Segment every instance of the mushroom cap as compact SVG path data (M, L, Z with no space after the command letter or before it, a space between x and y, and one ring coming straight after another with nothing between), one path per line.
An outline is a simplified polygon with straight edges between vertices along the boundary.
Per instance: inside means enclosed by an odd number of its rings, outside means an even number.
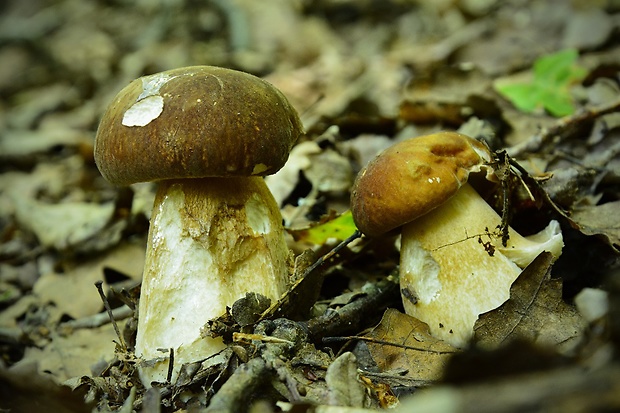
M282 93L268 82L249 74L229 69L207 66L193 66L162 72L135 80L118 93L103 116L96 135L94 155L97 166L104 177L113 184L120 185L168 179L185 178L266 175L274 173L284 165L291 149L303 130L298 114Z
M412 221L437 207L452 197L467 180L470 172L478 171L492 158L489 149L482 143L465 135L454 132L440 132L434 134L408 139L391 146L376 157L358 174L354 183L351 196L351 208L354 221L359 230L368 236L379 236Z

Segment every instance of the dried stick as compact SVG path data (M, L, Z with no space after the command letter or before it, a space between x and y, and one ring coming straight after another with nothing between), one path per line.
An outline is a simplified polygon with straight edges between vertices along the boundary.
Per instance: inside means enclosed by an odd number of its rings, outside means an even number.
M530 137L530 138L511 147L506 149L506 153L511 157L516 157L526 152L535 152L545 145L549 143L556 137L565 139L570 130L581 123L593 120L604 115L620 111L620 99L602 105L583 109L572 115L561 118L551 127L541 129L539 133Z

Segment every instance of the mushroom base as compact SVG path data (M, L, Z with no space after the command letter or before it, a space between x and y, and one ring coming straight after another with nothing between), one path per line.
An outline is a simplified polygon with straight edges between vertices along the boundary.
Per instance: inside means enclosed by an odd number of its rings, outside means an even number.
M409 291L403 295L403 302L406 313L428 324L432 335L457 347L466 346L473 334L473 327L480 314L497 308L509 298L511 285L518 278L522 267L527 266L541 251L549 251L559 257L563 244L558 222L552 221L546 229L531 237L523 237L511 229L507 247L501 247L501 236L494 234L502 219L476 192L470 185L466 184L449 201L427 214L403 227L401 245L400 280L401 288Z
M174 349L173 384L183 364L204 360L224 347L221 340L201 336L201 329L208 321L225 313L227 307L251 290L277 301L287 288L290 253L285 241L279 208L261 177L245 178L209 178L165 181L160 184L155 201L148 240L145 267L142 283L135 354L142 359L139 368L141 380L148 387L152 381L165 382L169 363L169 348Z

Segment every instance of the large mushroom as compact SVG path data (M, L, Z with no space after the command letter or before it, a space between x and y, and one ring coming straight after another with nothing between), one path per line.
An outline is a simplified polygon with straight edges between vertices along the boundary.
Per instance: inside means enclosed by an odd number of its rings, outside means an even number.
M502 245L502 236L498 230L501 224L501 218L474 189L467 181L471 173L484 172L491 181L495 177L491 165L492 156L486 145L467 136L453 132L441 132L435 134L409 139L393 145L375 158L358 174L352 190L351 207L354 220L360 231L369 236L380 236L401 227L400 283L404 308L407 313L427 323L433 335L457 347L466 346L473 333L473 326L479 315L498 307L509 298L510 287L523 269L542 251L549 251L558 257L563 246L562 236L557 222L552 220L542 232L529 237L523 237L510 228L507 246Z
M127 185L138 182L159 181L151 219L141 293L135 354L142 359L139 368L142 383L163 382L167 378L169 348L174 351L173 383L182 364L202 360L224 348L221 340L201 336L201 329L207 321L224 313L227 307L251 290L276 301L287 288L290 253L285 242L280 211L262 176L274 173L286 162L290 150L303 131L298 115L282 93L266 81L245 73L217 67L198 66L177 69L139 78L120 91L103 116L96 135L95 160L103 176L114 185Z

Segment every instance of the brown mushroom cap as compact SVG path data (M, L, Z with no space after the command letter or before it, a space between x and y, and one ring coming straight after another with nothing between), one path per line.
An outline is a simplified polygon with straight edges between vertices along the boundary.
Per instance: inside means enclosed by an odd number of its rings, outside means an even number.
M297 113L282 93L269 83L249 74L228 69L206 66L195 66L172 70L139 78L120 91L108 108L100 123L95 142L95 160L102 175L111 183L121 185L167 179L227 176L269 175L280 169L286 161L290 150L302 132L302 126Z
M351 198L351 208L354 221L360 231L369 236L379 236L405 224L427 213L451 198L467 180L470 172L479 170L482 165L490 160L490 152L484 144L470 137L454 132L441 132L434 134L413 138L398 143L387 149L370 162L358 175L353 186Z

